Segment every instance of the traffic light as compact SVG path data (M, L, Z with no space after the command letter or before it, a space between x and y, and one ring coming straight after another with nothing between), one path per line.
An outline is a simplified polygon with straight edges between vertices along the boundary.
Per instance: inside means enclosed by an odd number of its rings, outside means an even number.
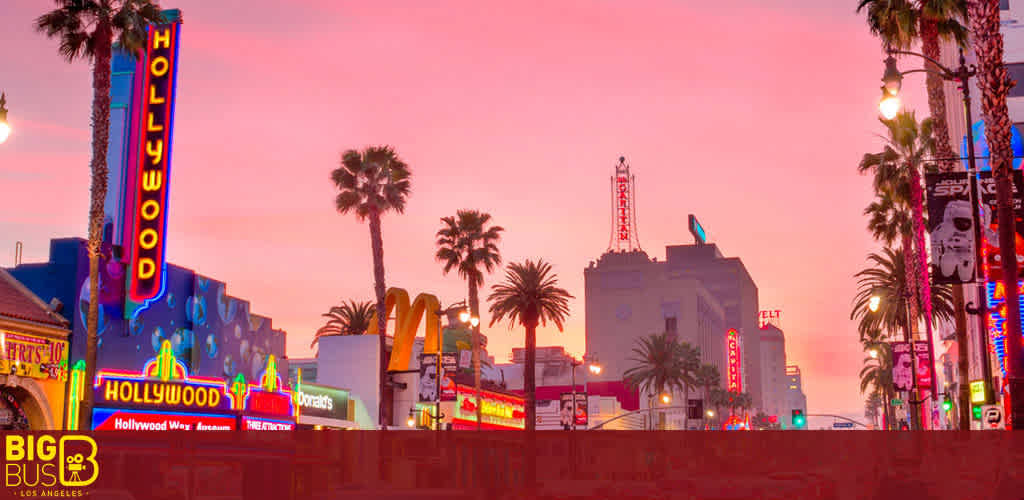
M982 410L981 406L976 405L972 405L972 416L974 420L981 420L982 418Z
M792 409L792 424L794 428L798 429L802 428L806 425L806 421L804 413L802 409Z
M942 403L942 407L944 412L950 412L952 408L952 401L946 396Z

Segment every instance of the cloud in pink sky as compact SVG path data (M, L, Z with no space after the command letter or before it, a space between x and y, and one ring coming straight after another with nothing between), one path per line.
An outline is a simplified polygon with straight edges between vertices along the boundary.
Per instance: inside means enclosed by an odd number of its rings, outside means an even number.
M304 356L324 311L342 299L372 297L372 266L367 226L333 211L333 189L327 177L345 148L392 143L413 169L413 192L404 215L387 215L383 223L387 285L437 294L445 304L464 299L465 286L456 275L444 276L432 255L439 218L466 207L488 211L506 231L501 247L506 262L538 257L551 261L563 284L576 296L566 331L541 330L539 345L563 344L579 355L584 349L583 268L606 249L609 239L608 178L619 155L627 156L638 178L639 236L645 251L663 260L665 245L690 243L685 216L696 213L725 255L741 257L759 286L761 308L782 309L789 361L802 366L810 412L862 412L857 376L862 357L848 307L856 288L852 276L875 248L860 214L871 198L869 179L855 173L861 154L881 148L876 114L883 55L851 3L818 1L691 3L676 1L508 2L499 8L477 2L391 3L180 0L163 6L181 8L184 15L167 254L171 261L228 283L229 290L287 331L289 356ZM14 135L0 150L0 246L9 257L16 241L24 241L26 261L45 260L50 237L85 236L88 200L90 72L85 63L67 64L56 55L56 43L32 32L31 21L50 5L30 0L6 0L0 10L6 26L0 33L0 87L7 92ZM499 361L522 342L522 330L496 326L486 332ZM906 96L907 106L927 112L922 90ZM920 80L909 79L905 89L920 88Z

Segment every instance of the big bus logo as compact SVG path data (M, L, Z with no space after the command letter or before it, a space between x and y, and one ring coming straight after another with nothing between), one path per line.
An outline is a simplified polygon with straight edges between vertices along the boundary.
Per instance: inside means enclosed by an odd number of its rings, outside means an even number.
M100 469L96 460L97 448L96 442L88 436L63 436L58 439L49 435L36 436L6 435L5 443L4 485L9 488L31 488L60 486L69 487L85 487L96 481Z

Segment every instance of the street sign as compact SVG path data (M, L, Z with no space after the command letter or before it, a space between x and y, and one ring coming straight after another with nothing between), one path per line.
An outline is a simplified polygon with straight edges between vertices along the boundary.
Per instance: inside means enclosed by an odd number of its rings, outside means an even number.
M834 422L832 426L834 427L832 428L853 428L854 426L855 425L851 422Z
M894 406L901 406L903 403L902 399L894 398L891 401L891 405Z
M982 407L982 423L984 428L992 430L997 429L1001 429L1003 426L1003 411L1001 406L997 405L986 405Z

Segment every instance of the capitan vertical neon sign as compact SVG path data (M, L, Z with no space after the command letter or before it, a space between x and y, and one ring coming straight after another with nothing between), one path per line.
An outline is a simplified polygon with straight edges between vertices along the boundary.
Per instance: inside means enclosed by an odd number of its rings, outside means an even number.
M140 122L138 163L132 233L130 271L128 275L128 298L136 312L161 296L165 287L165 244L175 92L178 58L179 22L149 27L145 53Z
M734 329L730 329L727 333L726 338L727 368L727 386L729 391L738 393L742 392L742 362L738 332Z

